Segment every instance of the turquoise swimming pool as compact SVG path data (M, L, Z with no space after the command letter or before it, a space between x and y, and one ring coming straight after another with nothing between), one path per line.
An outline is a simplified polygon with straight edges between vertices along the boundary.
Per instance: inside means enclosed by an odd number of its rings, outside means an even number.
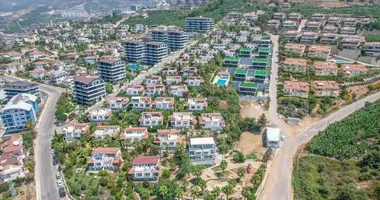
M145 68L143 66L139 66L136 64L130 64L130 68L131 70L135 70L139 68L141 70Z
M227 80L220 79L217 81L217 85L221 86L225 86L227 81Z

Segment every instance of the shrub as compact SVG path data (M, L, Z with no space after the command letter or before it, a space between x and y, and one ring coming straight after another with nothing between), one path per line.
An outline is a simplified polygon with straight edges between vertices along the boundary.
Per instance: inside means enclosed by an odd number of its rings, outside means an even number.
M236 163L243 163L245 161L245 157L244 157L243 153L239 152L233 156L233 161Z
M106 170L101 170L103 171L100 171L99 170L98 175L103 177L108 175L108 171Z

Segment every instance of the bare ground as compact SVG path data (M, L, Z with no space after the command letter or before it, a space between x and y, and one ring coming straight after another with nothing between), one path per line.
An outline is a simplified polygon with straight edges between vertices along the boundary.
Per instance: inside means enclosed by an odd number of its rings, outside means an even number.
M262 135L260 134L256 134L249 132L243 132L239 140L236 145L236 148L240 149L243 154L246 155L250 154L251 153L255 154L258 158L262 158L265 152L265 149L262 142Z
M260 104L255 101L250 100L240 101L240 112L241 118L245 118L247 117L254 118L258 119L260 115L264 113L267 117L268 119L269 117L268 111L265 110L263 104Z

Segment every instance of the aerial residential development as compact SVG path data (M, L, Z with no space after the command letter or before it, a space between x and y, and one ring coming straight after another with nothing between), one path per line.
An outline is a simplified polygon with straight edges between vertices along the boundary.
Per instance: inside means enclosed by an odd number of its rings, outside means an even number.
M208 0L135 2L115 0L108 4L102 1L82 2L54 2L42 1L19 2L10 9L5 2L0 12L0 52L0 199L44 200L83 199L147 200L196 199L213 200L217 199L278 200L302 199L379 200L380 182L378 158L379 150L380 46L378 1L281 2L255 2L243 0Z

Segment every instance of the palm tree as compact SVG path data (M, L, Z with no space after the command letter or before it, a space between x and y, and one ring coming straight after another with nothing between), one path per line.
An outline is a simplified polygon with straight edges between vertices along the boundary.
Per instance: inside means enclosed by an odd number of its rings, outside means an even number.
M159 189L159 194L163 199L167 199L169 192L168 188L165 186L160 186Z
M200 178L199 183L198 184L201 189L202 195L204 192L204 190L207 186L206 181Z
M247 199L251 196L252 196L251 188L246 186L247 187L244 187L241 193L244 198Z
M212 196L215 196L215 198L219 197L221 193L221 188L217 186L215 187L214 188L212 192L210 192L214 195Z
M180 187L179 187L175 190L176 198L179 200L183 197L184 193L184 190Z
M184 178L183 179L182 187L185 192L187 191L187 186L188 188L189 183L188 179L186 177Z
M223 193L226 194L227 200L229 199L229 195L233 194L234 192L234 187L230 184L229 184L224 187L223 188Z
M27 121L25 124L25 125L27 129L28 130L32 132L34 132L35 125L30 121Z
M195 186L196 187L192 187L190 192L192 197L193 197L193 200L197 197L201 196L200 195L200 191L199 187Z

